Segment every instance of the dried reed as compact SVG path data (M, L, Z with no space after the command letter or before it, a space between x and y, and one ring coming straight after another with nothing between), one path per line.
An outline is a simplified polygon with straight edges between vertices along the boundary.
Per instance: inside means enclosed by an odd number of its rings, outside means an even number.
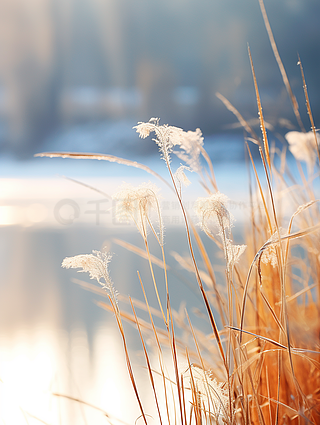
M217 94L230 111L234 113L259 149L264 175L262 180L258 175L249 145L246 143L255 178L256 194L259 208L251 208L250 230L246 231L246 247L234 245L232 235L232 218L228 208L227 197L219 192L210 160L204 149L200 130L185 132L179 128L160 124L158 119L152 118L148 123L139 123L135 128L142 138L155 134L155 141L167 166L172 188L179 202L184 219L191 261L185 265L197 282L212 331L208 336L194 327L186 312L184 322L171 307L164 242L163 227L156 188L149 186L123 188L115 197L120 203L119 214L135 221L145 245L145 251L124 242L116 241L149 261L151 280L156 291L160 312L156 313L149 305L144 285L139 277L145 300L143 306L130 299L133 315L120 310L107 270L108 256L101 254L75 257L64 261L64 267L79 267L90 272L92 278L104 278L111 304L99 303L103 307L114 312L123 339L128 368L144 421L148 421L134 378L122 324L123 319L136 325L142 344L159 423L188 425L217 424L320 424L320 245L319 230L320 216L313 179L318 168L319 142L311 113L302 66L301 68L312 132L293 132L286 135L292 153L298 162L303 184L288 185L283 167L277 168L274 161L277 150L270 148L251 54L249 50L262 136L262 142L240 114L222 95ZM215 278L214 270L197 228L188 215L182 197L181 186L187 182L184 172L186 168L198 173L208 196L197 199L196 206L201 228L225 255L225 291L220 289ZM259 0L271 43L294 108L299 125L303 128L297 105L275 44L262 0ZM92 154L47 153L40 156L50 156L105 159L139 167L139 164L109 156ZM166 294L165 301L161 300L153 268L156 263L163 269ZM187 329L193 340L193 348L177 337L174 329L177 321ZM144 338L146 333L153 339L159 364L152 364ZM162 258L158 259L150 251L149 242L150 230L161 248ZM168 375L164 356L164 347L170 347L173 377ZM177 154L184 165L174 174L171 163L171 154ZM141 320L136 313L136 307L145 309L149 316L149 322ZM200 270L193 244L196 244L206 270ZM163 327L156 327L153 318L155 314L163 318ZM156 210L158 229L152 221L150 209ZM300 160L308 164L306 175L300 165ZM181 367L181 357L187 365L187 371ZM201 162L201 154L206 162L206 168ZM217 323L223 323L223 329L219 329ZM147 166L140 167L152 173ZM286 215L281 214L285 207Z

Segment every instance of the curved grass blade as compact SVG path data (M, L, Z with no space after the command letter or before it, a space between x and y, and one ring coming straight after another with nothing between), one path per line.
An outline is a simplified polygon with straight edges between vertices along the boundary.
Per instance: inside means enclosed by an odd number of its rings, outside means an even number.
M39 153L34 156L37 157L61 158L78 159L85 159L106 160L104 161L119 163L119 164L129 166L140 169L147 172L152 175L158 178L167 185L171 188L171 187L165 179L149 167L143 164L137 162L111 155L103 154L84 153L60 152L45 152L43 153Z

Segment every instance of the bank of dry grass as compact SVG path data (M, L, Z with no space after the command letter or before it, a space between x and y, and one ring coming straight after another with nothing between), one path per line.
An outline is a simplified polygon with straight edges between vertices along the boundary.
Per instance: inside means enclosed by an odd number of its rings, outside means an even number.
M253 177L250 183L250 212L245 231L246 246L235 245L232 234L232 221L227 198L219 192L219 182L216 182L211 161L204 148L201 131L187 132L170 126L162 125L155 118L134 127L141 137L148 137L152 132L168 169L169 183L177 198L184 218L190 257L189 262L181 262L195 278L203 301L203 308L212 329L209 335L194 327L186 311L182 322L174 318L178 316L171 308L169 287L170 273L166 264L166 248L163 242L163 226L156 188L149 185L123 188L115 197L122 217L134 220L144 241L145 251L122 242L130 250L147 258L150 268L150 282L141 282L146 304L137 305L149 313L149 321L142 321L136 312L137 304L131 300L132 314L121 311L107 268L107 262L101 254L75 257L64 262L65 267L79 267L91 273L109 292L110 304L100 302L101 306L114 312L123 340L128 369L144 422L149 424L148 408L142 403L134 377L122 322L126 319L136 326L142 344L159 423L203 424L285 424L320 423L320 303L320 226L319 205L315 188L319 187L319 145L301 65L302 78L310 121L311 133L304 132L298 108L274 41L262 0L259 0L272 46L294 109L301 131L287 137L300 174L299 182L293 178L286 156L286 148L281 151L271 146L265 127L259 92L252 59L249 51L261 128L261 138L257 135L241 115L221 94L217 95L237 117L246 131L246 145L249 166ZM187 182L186 169L198 172L204 191L203 197L196 202L201 229L192 222L185 208L181 188ZM210 253L205 250L203 237L210 237L224 254L225 266L223 288L217 283ZM192 345L187 345L175 335L177 323L186 328L193 339ZM149 306L145 286L150 291L151 282L158 298L158 312ZM113 157L85 154L86 158L104 159L138 167L139 164ZM155 258L149 246L149 237L157 238L163 258ZM184 165L177 170L172 170L171 157L175 150ZM168 376L164 350L170 348L173 376ZM146 333L152 341L151 350L156 353L157 362L151 363L150 347L145 344ZM164 279L158 283L154 273L154 265L162 267ZM46 156L56 156L84 158L84 154L50 153ZM254 161L251 152L253 145L260 152L260 159ZM156 327L153 316L162 316L164 326ZM258 160L263 173L260 177L256 169ZM153 209L157 218L155 223L149 213ZM165 300L161 298L162 284L166 292ZM140 167L148 172L152 172L147 166ZM194 246L201 255L196 258ZM307 163L307 169L301 166L301 162ZM206 268L200 269L199 260Z

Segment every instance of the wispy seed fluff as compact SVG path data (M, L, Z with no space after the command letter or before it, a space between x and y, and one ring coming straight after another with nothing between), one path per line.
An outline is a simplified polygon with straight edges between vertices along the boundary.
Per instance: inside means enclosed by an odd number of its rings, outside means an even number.
M172 152L174 147L177 146L182 150L173 152L190 167L194 171L200 171L200 161L199 157L203 143L203 138L200 129L196 129L196 131L190 131L186 132L180 128L166 125L159 125L159 118L151 118L148 123L140 122L134 127L141 138L147 138L153 131L156 135L156 139L153 139L157 144L164 160L165 160L168 166L171 161L170 155Z
M297 160L306 162L308 170L310 174L312 172L316 161L316 148L317 150L316 141L312 131L306 133L294 131L286 133L285 137L288 142L290 151ZM317 133L317 140L318 146L320 143L320 137Z
M189 186L191 183L183 170L192 171L189 167L182 165L181 164L174 174L174 178L176 182L179 189L180 194L181 196L182 185L187 186Z
M128 184L123 185L117 193L113 195L113 199L116 200L116 214L120 220L126 221L133 220L142 236L145 238L147 237L147 223L158 238L160 245L163 245L164 231L160 207L157 193L160 190L154 184L148 183L149 184L144 183L144 184L134 187ZM157 233L154 228L151 221L150 216L152 209L156 212L158 224L159 224L159 232Z
M279 241L279 234L280 232L280 236L285 236L285 232L283 228L279 228L279 233L275 230L274 232L268 240L259 251L260 254L261 252L261 259L262 263L266 264L270 264L275 268L278 264L278 260L276 247ZM304 205L300 206L296 212L296 214L300 214L298 213L304 210L304 206L306 209L308 204L312 204L310 203Z
M62 267L67 268L80 268L83 270L78 270L78 272L88 272L91 279L96 279L100 285L104 288L108 290L115 303L117 303L116 296L116 292L114 289L113 284L109 275L108 265L112 257L112 255L108 253L104 253L99 251L93 251L92 250L93 254L89 254L79 255L72 257L66 257L62 263Z
M215 425L223 425L229 422L229 399L227 390L224 388L223 384L218 382L215 378L212 378L210 372L204 370L195 366L191 366L190 376L192 372L192 381L197 392L205 413L210 413L211 423ZM191 375L190 378L190 383L192 386L191 379Z
M218 229L218 234L222 240L225 257L227 261L227 266L233 266L239 259L240 255L244 252L246 245L233 245L231 229L234 221L233 217L228 210L226 205L228 201L227 196L219 192L215 193L208 197L198 198L195 206L197 214L200 220L199 224L203 231L210 237L214 237L213 229Z

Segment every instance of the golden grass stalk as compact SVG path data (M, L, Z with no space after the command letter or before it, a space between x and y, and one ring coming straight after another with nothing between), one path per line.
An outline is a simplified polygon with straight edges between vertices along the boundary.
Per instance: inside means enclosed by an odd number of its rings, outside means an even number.
M292 91L291 86L277 47L273 34L269 21L266 11L263 0L259 0L259 3L263 18L265 26L267 31L271 46L281 74L284 84L289 95L297 121L300 127L301 131L305 132L305 130L300 116L298 103Z
M148 123L139 123L135 128L143 139L153 132L169 173L170 182L166 182L174 192L181 208L189 251L190 263L185 262L187 271L192 272L203 301L203 306L212 331L207 335L193 325L188 312L175 312L171 306L169 288L170 274L175 270L166 263L160 206L153 190L134 189L121 199L127 211L135 222L144 242L144 250L120 240L114 241L148 261L150 273L149 282L154 288L158 302L158 309L149 305L146 289L138 272L145 303L130 299L133 315L120 309L107 269L100 268L100 262L92 271L84 260L96 261L90 256L81 256L81 267L107 289L111 288L110 305L100 301L99 306L114 312L122 339L129 373L145 425L148 407L143 406L134 377L122 321L126 320L136 327L141 341L152 391L160 424L203 425L264 425L320 423L320 244L319 239L320 215L316 193L301 171L302 186L298 185L288 170L287 174L293 183L290 187L285 178L285 151L280 153L282 168L278 171L274 162L276 151L269 148L265 122L251 52L248 48L255 90L262 137L262 142L235 107L221 94L217 95L248 132L259 149L265 181L260 178L248 142L246 145L255 180L258 209L251 208L251 230L245 234L247 249L233 243L232 230L232 218L227 205L227 198L219 193L211 161L203 146L203 138L199 129L193 132L187 132L175 127L160 124L158 119L152 118ZM225 256L225 275L218 282L211 259L211 252L205 249L202 237L186 211L180 181L173 169L170 156L175 154L184 162L181 170L189 168L198 173L207 195L196 202L202 230ZM262 0L259 2L272 47L299 124L303 128L297 105L277 49ZM103 159L140 168L156 176L148 166L106 155L59 153L39 154L45 156ZM310 121L315 141L314 147L320 160L319 148L302 66L300 61L301 72ZM158 362L157 366L153 366L144 334L151 335ZM165 300L161 299L160 284L153 269L154 264L163 269ZM148 230L160 246L162 259L157 258L150 250ZM160 225L160 231L156 230L149 214L151 208L155 209ZM169 349L173 378L167 373L164 352ZM183 340L177 333L178 323L192 340ZM148 312L149 320L142 320L136 313L136 307ZM163 327L156 327L153 316L163 317ZM161 391L164 395L165 415L159 401ZM206 273L198 266L201 259L205 265ZM254 199L253 186L250 182L250 198ZM206 162L206 167L200 163L200 153ZM181 365L181 358L187 366L187 373ZM81 284L88 289L93 290L90 284ZM199 254L193 249L193 242L198 248ZM308 170L312 182L312 166ZM210 286L203 286L209 280ZM285 209L286 215L280 213Z
M219 289L210 257L194 224L188 216L167 155L167 165L173 188L179 201L184 218L194 276L198 284L213 332L212 336L204 334L193 326L187 312L186 317L196 350L176 336L174 318L179 314L171 309L168 282L172 268L166 265L164 243L152 223L148 210L153 205L160 218L159 203L150 202L149 196L153 197L155 192L148 192L144 196L135 188L129 198L138 201L133 208L130 202L125 205L131 213L135 208L139 215L135 221L145 243L145 250L119 240L114 241L149 262L151 280L157 294L160 311L149 305L141 278L138 274L145 299L145 305L130 299L133 315L121 310L109 295L111 305L99 301L100 306L114 312L122 338L129 373L143 419L147 423L146 409L142 404L134 377L122 322L123 318L137 327L145 356L149 378L160 424L165 422L159 400L160 391L164 393L166 421L170 424L174 422L182 425L211 423L244 424L260 424L299 423L304 420L316 424L319 418L319 396L320 362L319 339L319 310L312 289L318 284L310 282L310 277L317 279L319 275L319 239L312 235L320 230L319 213L315 197L293 210L284 235L280 230L283 219L277 212L281 198L277 197L263 153L260 149L265 174L268 197L264 194L264 185L259 177L248 144L247 146L263 209L253 213L252 235L248 235L246 256L238 257L233 248L231 229L232 220L226 205L226 197L217 192L197 202L203 229L226 257L226 292ZM219 331L215 318L215 312L203 284L197 258L193 249L189 227L192 231L213 288L214 299L223 329ZM312 272L306 272L303 264L299 281L304 285L295 290L297 280L291 269L301 263L295 262L290 246L300 240L300 246L309 259ZM64 264L74 261L74 267L81 267L100 282L100 278L109 279L108 272L100 268L100 263L92 270L82 257L91 261L97 261L95 256L81 256ZM157 265L164 271L167 313L163 310L153 265ZM144 332L154 336L154 348L158 354L158 367L153 367L143 336ZM161 248L162 256L161 261L149 251L147 226ZM165 371L166 367L162 350L170 349L174 375L171 379ZM299 192L296 183L292 190L286 192L296 206ZM148 312L149 322L138 318L134 305ZM165 329L154 326L153 314L164 318ZM189 379L181 370L180 361L182 355L188 363ZM296 329L309 329L309 337L305 330L302 336ZM167 384L176 395L169 396ZM156 374L161 377L161 385L155 379ZM215 237L216 231L222 242ZM261 113L261 123L263 128L263 117ZM252 278L256 284L252 288ZM86 283L88 290L93 288Z
M298 56L298 63L300 67L301 74L303 83L303 87L306 101L306 103L308 114L310 121L312 130L314 135L316 152L317 152L319 163L320 165L320 150L317 137L316 130L311 109L307 87L302 64L299 54Z

